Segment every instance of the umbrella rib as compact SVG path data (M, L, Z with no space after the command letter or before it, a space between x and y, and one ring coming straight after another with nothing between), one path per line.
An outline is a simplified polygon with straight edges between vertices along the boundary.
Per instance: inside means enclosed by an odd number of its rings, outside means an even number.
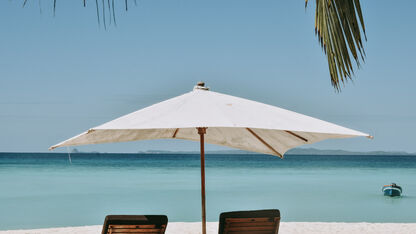
M179 130L179 128L176 128L176 129L172 137L172 138L176 138L176 136Z
M291 131L285 130L285 132L286 132L304 141L304 142L308 142L309 141L305 138Z
M281 158L283 158L283 155L281 154L277 151L263 139L255 133L252 129L248 128L245 128L254 136L262 143L268 148Z

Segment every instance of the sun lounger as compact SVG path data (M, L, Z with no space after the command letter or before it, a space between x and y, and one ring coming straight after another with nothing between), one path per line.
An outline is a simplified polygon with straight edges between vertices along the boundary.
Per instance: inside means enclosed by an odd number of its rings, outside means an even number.
M163 215L108 215L105 219L102 231L102 234L120 234L125 233L132 234L136 233L145 234L149 233L154 234L161 234L165 233L166 228L168 220L167 216Z
M219 234L277 234L279 229L280 219L280 211L276 209L269 210L240 211L238 211L221 213L220 217L219 230Z

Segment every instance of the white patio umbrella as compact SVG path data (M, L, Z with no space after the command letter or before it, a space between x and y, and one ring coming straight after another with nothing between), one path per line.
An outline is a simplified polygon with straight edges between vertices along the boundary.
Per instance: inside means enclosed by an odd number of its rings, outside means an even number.
M205 167L204 142L250 151L278 156L282 158L285 152L291 148L305 144L311 144L323 140L333 138L346 138L360 136L373 137L367 134L277 107L245 99L210 91L201 82L196 85L193 91L150 106L90 129L83 133L49 148L54 149L58 147L91 144L157 139L180 139L200 141L201 153L201 186L202 208L202 233L206 234L205 195Z

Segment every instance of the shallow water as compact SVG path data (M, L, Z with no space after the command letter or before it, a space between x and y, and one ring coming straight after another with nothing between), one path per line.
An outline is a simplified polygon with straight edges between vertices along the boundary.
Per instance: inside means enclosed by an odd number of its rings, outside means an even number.
M199 155L151 154L71 154L72 164L69 163L68 154L38 153L0 153L0 230L28 228L92 225L101 224L106 214L167 214L170 221L201 221ZM207 221L218 221L219 214L224 211L277 208L281 211L282 221L365 222L416 222L416 156L303 156L289 155L283 160L273 156L261 155L206 155ZM398 198L384 197L381 191L382 185L394 182L403 187L403 196Z

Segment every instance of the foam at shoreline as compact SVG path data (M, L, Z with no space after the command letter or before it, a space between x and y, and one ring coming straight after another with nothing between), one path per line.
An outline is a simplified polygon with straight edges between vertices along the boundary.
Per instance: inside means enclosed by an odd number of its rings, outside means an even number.
M401 234L416 233L416 223L349 223L327 222L281 222L279 233L288 234L331 234L335 233L340 234L360 233L373 234L392 234L390 233ZM96 234L101 233L102 225L95 225L93 226L71 227L24 230L18 230L0 231L0 234L50 234L54 233L63 234L81 233L86 234ZM201 222L169 222L166 234L196 234L201 233ZM218 233L218 222L207 222L207 234L214 234Z

